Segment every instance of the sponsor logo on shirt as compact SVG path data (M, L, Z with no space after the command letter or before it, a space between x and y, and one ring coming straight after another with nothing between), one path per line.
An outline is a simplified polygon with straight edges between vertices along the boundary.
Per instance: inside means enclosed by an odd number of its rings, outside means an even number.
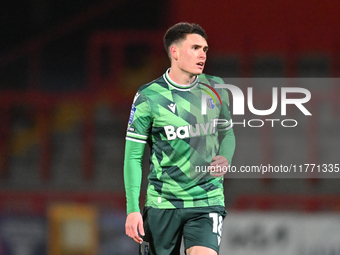
M198 123L193 126L194 125L191 125L181 126L176 129L173 125L170 125L164 126L164 130L167 137L167 140L173 140L177 138L182 139L204 135L217 133L216 132L216 125L221 124L217 119L213 119L209 122L205 123Z

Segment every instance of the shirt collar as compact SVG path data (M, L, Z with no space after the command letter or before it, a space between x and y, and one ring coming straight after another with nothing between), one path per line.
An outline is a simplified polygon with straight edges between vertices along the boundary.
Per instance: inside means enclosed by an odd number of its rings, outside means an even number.
M191 84L186 85L182 85L175 82L169 77L169 73L170 69L169 67L163 76L166 82L171 86L177 88L175 89L184 90L189 90L197 85L199 80L197 75Z

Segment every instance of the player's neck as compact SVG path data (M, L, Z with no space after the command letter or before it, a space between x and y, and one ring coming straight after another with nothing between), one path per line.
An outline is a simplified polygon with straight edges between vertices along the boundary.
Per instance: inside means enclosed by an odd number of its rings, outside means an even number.
M171 80L176 83L182 85L189 85L195 80L196 76L194 75L192 75L177 68L173 67L171 67L168 74Z

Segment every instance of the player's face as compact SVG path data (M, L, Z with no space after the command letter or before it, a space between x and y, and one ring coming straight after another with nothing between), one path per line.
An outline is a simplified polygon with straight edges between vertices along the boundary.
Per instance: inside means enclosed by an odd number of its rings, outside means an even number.
M185 40L182 41L178 47L178 57L176 63L179 69L185 72L190 74L190 76L198 75L202 73L204 68L206 59L206 55L208 48L207 42L201 35L195 34L188 34Z

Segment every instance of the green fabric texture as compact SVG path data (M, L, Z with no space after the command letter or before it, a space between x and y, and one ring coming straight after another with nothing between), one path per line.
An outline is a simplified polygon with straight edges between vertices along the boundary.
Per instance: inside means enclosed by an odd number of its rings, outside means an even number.
M136 94L132 105L126 137L126 143L124 173L127 201L127 212L140 211L138 204L140 189L142 159L146 143L150 144L150 173L148 177L149 184L148 186L145 206L150 206L154 208L166 209L213 206L224 206L223 177L214 177L200 169L205 169L212 163L212 158L218 155L225 156L231 164L235 146L235 140L229 108L229 98L227 90L214 87L225 82L220 78L203 74L198 76L189 86L175 84L169 77L166 72L163 76L141 87ZM216 124L213 120L223 120Z
M230 166L232 163L232 157L233 157L236 145L235 135L234 134L233 129L230 129L221 137L220 142L220 146L219 155L226 157Z
M145 147L145 144L132 142L133 141L126 140L125 152L124 171L124 181L126 194L127 206L127 214L134 212L140 212L139 204L140 190L142 178L142 163L143 155Z

